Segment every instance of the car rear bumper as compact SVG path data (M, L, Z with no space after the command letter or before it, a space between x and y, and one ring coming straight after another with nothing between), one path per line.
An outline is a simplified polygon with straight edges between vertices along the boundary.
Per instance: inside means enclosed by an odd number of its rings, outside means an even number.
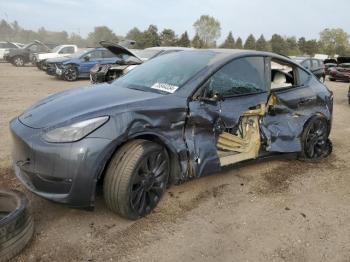
M18 119L13 119L10 124L10 128L13 140L13 145L12 156L15 173L17 177L29 190L38 195L47 199L74 207L83 208L90 208L94 206L95 191L95 187L98 176L102 171L108 155L109 155L111 140L100 138L86 138L77 142L71 143L47 143L41 139L41 130L28 127L21 123Z

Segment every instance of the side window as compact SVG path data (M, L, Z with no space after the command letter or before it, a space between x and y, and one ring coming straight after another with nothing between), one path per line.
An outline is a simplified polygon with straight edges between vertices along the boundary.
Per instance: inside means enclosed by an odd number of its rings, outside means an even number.
M87 54L86 56L89 57L90 60L95 59L101 59L102 57L102 51L100 50L96 50L94 51L93 51Z
M271 82L270 89L272 90L276 89L287 88L297 85L295 75L295 67L287 62L283 61L272 60L271 63Z
M262 92L266 91L265 70L265 63L263 57L247 57L234 60L222 68L211 77L209 87L207 91L207 96L210 97L214 96L217 93L224 97L228 97L232 96L249 94Z
M318 61L319 60L313 59L312 62L312 68L315 69L319 68L320 67Z
M311 64L310 59L308 59L304 61L301 63L302 66L308 69L312 68L311 67Z
M74 47L63 47L65 48L61 49L59 53L62 54L70 54L74 53Z
M303 85L304 84L309 80L310 76L310 74L309 74L305 71L300 68L298 68L299 84L299 85Z
M112 58L117 56L108 50L103 50L102 52L103 58Z

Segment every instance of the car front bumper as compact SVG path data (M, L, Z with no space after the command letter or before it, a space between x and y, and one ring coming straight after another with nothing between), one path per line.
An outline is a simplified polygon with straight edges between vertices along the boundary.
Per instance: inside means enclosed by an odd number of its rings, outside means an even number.
M13 145L12 156L15 173L17 177L29 190L38 195L47 199L74 207L81 208L91 208L94 206L95 193L95 188L98 176L102 171L111 151L111 140L102 138L85 138L77 142L71 143L48 143L41 139L42 130L28 127L21 123L18 119L13 119L10 124L10 128L13 140Z

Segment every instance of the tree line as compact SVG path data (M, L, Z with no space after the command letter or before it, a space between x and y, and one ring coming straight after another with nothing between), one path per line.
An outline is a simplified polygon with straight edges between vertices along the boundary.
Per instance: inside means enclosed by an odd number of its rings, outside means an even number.
M277 34L273 34L271 38L267 40L262 34L257 38L251 33L244 41L240 36L235 37L233 33L229 32L223 43L217 45L217 41L221 36L221 26L218 20L208 15L202 15L193 25L195 32L195 36L191 39L186 31L179 35L176 34L174 30L167 28L159 31L157 25L150 25L146 30L142 31L137 28L133 28L124 36L117 36L111 29L106 26L98 26L84 38L78 34L74 33L69 34L65 31L57 32L49 31L42 27L35 31L22 28L17 21L10 23L2 19L0 23L0 40L27 43L35 40L39 40L46 43L56 43L63 44L67 43L76 44L81 47L94 46L98 46L98 42L102 40L117 42L127 39L134 40L136 44L132 47L141 49L156 46L178 46L200 48L211 48L215 47L222 48L249 49L263 51L270 51L284 55L292 56L301 55L312 55L319 53L330 55L330 56L339 55L343 56L350 55L349 35L342 29L338 28L324 29L320 34L319 39L307 39L304 37L297 38L292 36L284 36Z

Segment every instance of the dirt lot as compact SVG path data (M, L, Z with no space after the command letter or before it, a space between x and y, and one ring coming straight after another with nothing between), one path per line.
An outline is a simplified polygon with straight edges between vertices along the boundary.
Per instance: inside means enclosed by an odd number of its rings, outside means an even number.
M36 225L35 237L28 248L15 260L20 261L234 261L350 261L350 255L350 110L346 96L348 84L326 82L335 94L335 106L333 130L331 136L334 146L334 153L322 163L308 164L293 160L271 161L248 166L192 181L180 186L171 187L155 212L146 218L133 222L122 219L107 210L101 195L98 195L95 212L76 210L52 203L35 196L23 188L16 179L11 169L10 154L11 142L8 127L8 122L37 100L49 94L73 87L88 84L88 80L69 83L54 79L33 67L17 68L3 62L0 66L0 131L2 135L0 142L0 186L15 188L25 191L31 202Z

